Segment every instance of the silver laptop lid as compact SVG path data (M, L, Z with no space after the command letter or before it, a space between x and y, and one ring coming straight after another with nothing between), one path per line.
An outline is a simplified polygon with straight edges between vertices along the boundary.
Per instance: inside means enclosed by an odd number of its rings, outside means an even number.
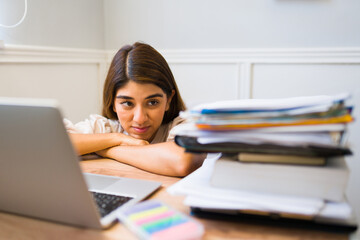
M95 228L101 228L99 217L96 207L89 193L78 163L78 159L69 139L63 124L61 115L54 100L17 99L0 98L0 210L74 225Z

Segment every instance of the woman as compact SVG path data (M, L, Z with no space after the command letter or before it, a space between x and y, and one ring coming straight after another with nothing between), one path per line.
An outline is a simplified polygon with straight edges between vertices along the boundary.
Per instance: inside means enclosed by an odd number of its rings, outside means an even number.
M69 134L76 149L80 155L95 153L103 157L110 158L155 173L173 176L184 176L192 172L201 165L205 157L204 155L185 153L183 148L176 145L173 140L174 136L169 131L182 122L178 112L186 109L171 71L165 59L151 46L141 43L136 43L131 46L125 46L118 51L112 60L104 86L103 97L103 116L97 115L91 115L89 119L74 125L66 119L65 123Z

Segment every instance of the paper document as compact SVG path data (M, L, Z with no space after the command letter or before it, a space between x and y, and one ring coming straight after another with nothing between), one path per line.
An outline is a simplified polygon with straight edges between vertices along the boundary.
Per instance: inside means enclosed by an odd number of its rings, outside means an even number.
M287 98L269 99L242 99L235 101L234 100L228 101L220 101L212 103L198 105L191 109L195 111L210 110L234 110L238 109L247 110L270 110L291 109L295 109L301 107L311 106L318 105L328 105L330 106L336 102L342 101L348 99L350 96L350 94L346 93L336 95L332 96L323 95L315 96L308 96Z
M351 207L346 203L330 203L326 202L322 199L279 195L273 194L266 194L225 189L212 187L210 184L210 179L214 163L222 154L209 154L202 167L201 167L194 172L168 188L167 190L170 194L177 195L186 195L184 204L193 207L221 209L255 210L271 212L283 212L295 214L314 216L321 216L322 213L327 216L333 216L341 219L345 219L349 217L351 213Z

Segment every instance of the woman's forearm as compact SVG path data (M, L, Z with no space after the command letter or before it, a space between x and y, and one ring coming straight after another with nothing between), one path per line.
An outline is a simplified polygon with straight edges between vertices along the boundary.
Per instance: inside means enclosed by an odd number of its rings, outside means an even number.
M116 146L123 145L147 145L148 143L147 141L136 139L121 133L112 133L90 134L79 134L69 133L70 138L73 144L79 155L90 153Z
M205 159L206 155L202 154L194 154L186 153L183 148L179 147L173 142L164 142L166 143L161 143L143 146L118 146L97 152L100 156L111 158L116 160L139 168L148 171L159 174L173 176L185 176L187 175L202 165L203 160Z

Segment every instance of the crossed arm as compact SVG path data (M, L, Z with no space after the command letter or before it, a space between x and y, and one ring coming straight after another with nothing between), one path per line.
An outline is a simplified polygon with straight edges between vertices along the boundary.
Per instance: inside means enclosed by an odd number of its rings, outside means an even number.
M147 171L159 174L173 176L185 176L187 175L201 166L206 155L202 154L194 154L186 153L183 148L179 147L173 142L167 142L155 144L150 144L144 140L139 140L121 133L108 133L104 134L70 134L71 139L79 155L95 152L102 157L111 158L123 163L128 164Z

